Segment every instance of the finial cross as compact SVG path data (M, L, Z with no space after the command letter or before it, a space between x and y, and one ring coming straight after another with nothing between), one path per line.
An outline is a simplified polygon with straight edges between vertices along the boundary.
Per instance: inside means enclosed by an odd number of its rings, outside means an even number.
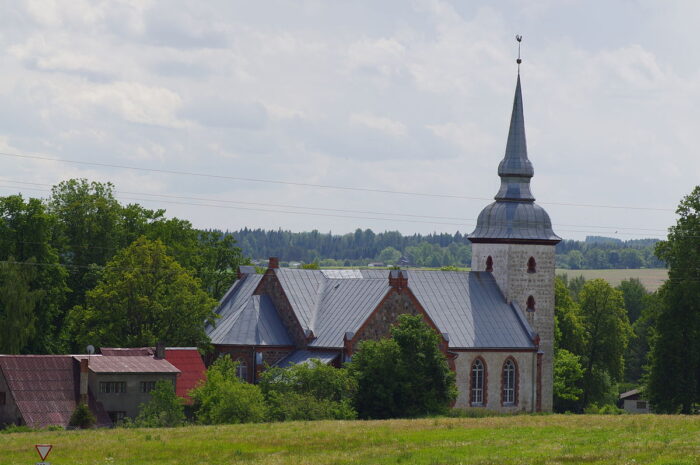
M520 50L522 38L522 35L517 35L515 36L517 43L518 41L518 57L516 61L518 66L518 75L520 71L520 65L522 62Z

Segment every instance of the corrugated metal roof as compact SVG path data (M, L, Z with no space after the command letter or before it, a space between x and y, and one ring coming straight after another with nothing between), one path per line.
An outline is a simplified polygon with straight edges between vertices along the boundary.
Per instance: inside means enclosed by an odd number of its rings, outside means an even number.
M176 384L176 395L191 402L188 392L196 387L199 382L205 379L206 368L200 354L196 348L166 348L165 355L167 361L180 370L181 374L178 376Z
M283 359L276 363L276 366L282 367L286 367L298 364L307 364L311 362L311 360L316 359L320 360L323 364L330 364L341 355L339 351L321 351L299 350L293 352Z
M152 356L145 356L129 355L127 356L93 356L89 358L89 370L95 373L181 373L178 369L165 359L157 359ZM78 360L88 357L86 356L74 356Z
M326 278L320 270L291 269L285 268L274 270L301 325L305 329L313 329L313 320L322 290L321 287Z
M531 328L513 305L508 305L492 274L483 272L464 272L411 270L408 279L408 286L441 332L449 334L449 347L454 348L533 348ZM322 348L342 348L344 333L356 331L389 292L389 273L385 270L357 270L338 279L330 279L325 276L340 276L326 271L287 269L277 275L285 278L281 281L286 293L294 295L297 302L305 302L307 312L313 306L311 324L315 337L308 346ZM252 288L245 303L243 293L238 291L236 301L241 302L237 313L231 313L221 319L217 327L210 335L214 344L269 345L292 345L272 303L266 296L252 296ZM264 312L268 312L269 319L263 318ZM287 286L294 286L291 292Z
M0 360L0 369L8 385L10 392L15 401L25 423L32 428L40 428L52 425L67 426L71 416L76 407L77 395L77 383L73 360L71 356L52 356L48 355L36 356L29 355L21 356L13 356L1 355Z
M125 348L105 348L101 347L100 350L101 355L106 356L141 356L154 355L155 351L154 347L147 347Z

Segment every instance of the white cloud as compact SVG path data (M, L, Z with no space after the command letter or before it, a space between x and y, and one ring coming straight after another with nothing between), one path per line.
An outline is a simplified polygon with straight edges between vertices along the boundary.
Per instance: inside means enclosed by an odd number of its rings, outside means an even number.
M407 131L405 125L400 122L384 117L377 116L369 114L352 114L349 119L351 123L366 126L366 127L380 131L395 137L400 137L405 136Z

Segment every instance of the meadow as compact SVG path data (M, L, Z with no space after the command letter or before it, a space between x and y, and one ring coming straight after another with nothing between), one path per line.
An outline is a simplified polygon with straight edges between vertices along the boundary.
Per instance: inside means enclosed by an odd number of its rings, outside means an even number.
M442 464L700 464L700 417L649 415L522 415L513 417L419 419L415 420L299 422L216 426L192 426L168 429L126 429L75 431L58 431L0 434L0 465L25 465L39 461L33 444L52 443L54 448L47 460L54 465L71 465L240 464Z
M664 268L652 268L648 269L603 269L581 270L559 269L555 270L557 275L567 274L570 279L578 276L582 276L587 280L599 278L606 280L613 286L618 286L622 280L634 278L639 279L647 290L652 292L658 289L668 277L668 270Z

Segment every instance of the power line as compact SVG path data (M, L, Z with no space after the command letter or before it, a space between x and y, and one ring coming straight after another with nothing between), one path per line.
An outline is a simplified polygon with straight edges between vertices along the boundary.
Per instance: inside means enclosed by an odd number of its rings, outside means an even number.
M264 208L256 208L240 206L199 203L185 202L172 200L156 199L147 199L135 197L131 197L119 196L123 200L130 200L142 202L152 202L157 201L170 204L192 206L217 208L272 213L340 218L345 219L361 219L390 222L395 221L414 223L462 227L475 224L475 220L460 223L418 220L412 219L392 218L334 214L328 213L316 213L312 211L294 211ZM638 231L635 229L629 232L617 232L584 230L572 229L557 229L561 232L607 234L615 234L625 236L638 236L633 231ZM25 187L22 189L40 191L45 192L47 189ZM613 227L581 226L582 227L590 227L616 229ZM17 188L17 186L7 186L0 185L0 187L7 188ZM652 235L647 238L660 238ZM272 206L273 204L261 204ZM302 208L311 208L309 207L299 207Z
M330 189L349 191L357 191L398 195L430 197L488 201L492 201L492 198L466 196L450 194L445 194L405 191L400 191L385 189L306 183L258 178L242 177L185 171L138 167L134 166L97 162L54 158L49 156L19 154L7 152L0 152L1 156L74 164L122 169L178 175L248 182L252 182L313 188ZM579 207L636 210L673 212L675 210L647 207L569 203L567 202L539 202L543 204Z

